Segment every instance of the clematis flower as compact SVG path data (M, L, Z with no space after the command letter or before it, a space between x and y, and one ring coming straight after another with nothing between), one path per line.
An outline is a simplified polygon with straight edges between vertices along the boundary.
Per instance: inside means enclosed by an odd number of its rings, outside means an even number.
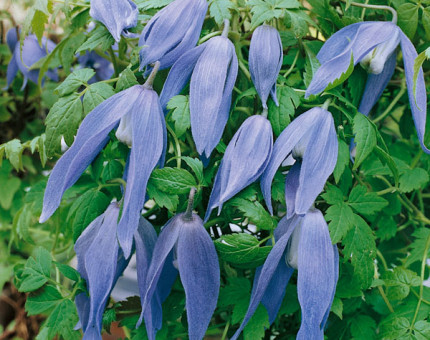
M130 0L91 0L90 15L92 18L103 23L112 35L116 42L119 42L122 34L128 34L127 30L136 26L139 12L135 3Z
M422 68L419 70L414 93L414 62L417 56L415 48L409 39L398 26L390 22L362 22L347 26L334 34L329 38L318 53L317 58L321 64L306 92L306 97L321 92L343 74L352 71L352 66L360 63L369 73L366 85L358 111L367 116L382 94L394 72L397 54L396 50L399 43L402 50L406 81L411 110L421 147L426 153L430 153L429 149L424 144L424 139L426 120L427 97Z
M164 152L167 138L164 117L157 94L151 87L158 68L157 65L144 85L136 85L105 100L86 116L78 130L74 143L59 160L52 171L45 191L42 214L40 218L41 223L47 220L59 206L63 193L72 186L97 155L109 141L109 132L118 126L116 133L118 139L132 147L126 167L127 188L125 191L123 208L118 230L118 239L127 259L130 255L133 241L133 235L137 228L139 222L140 212L144 204L147 181L153 169L164 161Z
M291 154L296 160L286 177L286 190L287 216L290 217L294 214L304 214L308 211L319 194L323 189L326 181L335 168L338 152L338 142L332 114L324 108L315 107L296 118L280 135L274 145L272 155L261 179L261 189L269 211L273 213L271 201L271 184L278 167Z
M112 63L108 59L104 58L98 54L94 51L87 51L85 54L78 56L78 61L79 65L83 68L91 68L97 73L87 82L91 84L96 82L110 79L114 73L114 69Z
M120 210L118 204L115 202L110 204L105 212L94 220L83 232L78 239L74 247L78 261L77 269L83 278L86 280L89 297L84 292L77 295L75 299L80 321L79 326L83 329L84 335L83 340L89 340L102 339L101 334L103 313L111 292L116 282L125 269L128 263L119 247L117 239L117 222Z
M274 27L267 25L264 25L257 27L252 36L249 52L249 68L252 80L261 99L264 108L267 108L267 101L269 93L278 107L279 105L276 95L276 83L279 72L282 66L283 56L283 49L281 39L278 31Z
M270 324L274 321L278 312L285 293L285 289L294 270L298 270L297 286L299 303L301 307L301 326L297 336L297 340L319 339L324 340L324 327L330 311L336 288L338 277L338 266L339 261L337 247L331 243L328 227L321 212L312 207L304 216L295 215L291 219L283 218L275 231L275 238L276 242L262 267L257 270L248 310L240 327L231 339L236 340L256 310L260 302L268 309Z
M258 179L265 169L269 161L272 150L273 142L273 136L271 124L266 117L257 115L247 118L235 134L227 147L216 176L212 192L210 197L205 219L207 221L213 209L217 207L219 214L224 203L240 191Z
M220 141L229 116L233 89L238 71L238 62L233 43L227 38L228 30L227 24L222 36L214 37L200 46L194 48L182 55L174 64L165 82L160 98L163 109L165 109L169 100L174 96L179 94L190 78L190 114L192 135L198 152L203 158L209 158L212 151Z
M7 72L7 85L6 89L9 87L19 71L24 75L24 81L21 90L25 88L29 79L33 82L38 84L39 70L35 69L30 71L31 66L51 52L56 46L56 44L50 40L43 37L42 40L42 46L40 46L36 36L34 35L30 35L25 38L23 44L21 52L17 30L16 28L11 28L7 33L6 38L9 49L12 53L12 57L8 65ZM49 70L45 73L49 78L55 81L58 81L58 75L56 70Z
M220 283L220 270L216 251L213 242L204 227L201 218L192 212L194 190L192 190L187 211L171 218L163 228L156 243L147 276L146 293L144 297L143 309L145 309L159 285L164 283L160 277L167 264L170 267L172 258L174 266L178 269L185 292L189 339L194 340L203 339L213 313L216 307Z
M156 14L151 19L147 24L141 34L139 45L143 47L140 51L141 70L156 61L160 61L162 70L169 67L180 57L187 51L194 47L197 43L208 7L207 0L175 0Z

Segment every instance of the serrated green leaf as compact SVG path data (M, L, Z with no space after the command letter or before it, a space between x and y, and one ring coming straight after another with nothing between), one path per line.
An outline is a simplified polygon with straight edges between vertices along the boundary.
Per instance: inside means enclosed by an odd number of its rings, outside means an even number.
M12 139L12 140L4 144L4 148L6 157L17 171L22 170L23 170L22 163L22 154L24 150L24 147L18 139Z
M353 129L355 135L356 151L355 157L355 161L353 169L357 169L366 158L371 154L373 150L376 146L377 142L376 132L374 127L368 119L367 117L361 114L356 114L354 118L354 122Z
M265 330L270 327L270 324L268 314L265 308L260 305L255 312L245 327L243 331L244 340L254 340L263 339L265 334Z
M16 177L10 177L12 178L7 178L2 180L0 183L1 186L0 205L3 209L8 210L11 208L12 202L15 195L20 187L21 183L20 179Z
M18 288L22 292L28 292L33 291L43 286L47 282L50 277L50 275L52 260L50 253L45 249L39 246L35 251L33 256L28 259L24 267L22 274L22 280Z
M264 22L269 21L276 18L280 18L284 13L284 9L296 9L300 7L300 3L295 0L251 0L247 2L251 7L252 16L251 25L251 29L255 28Z
M176 212L179 202L179 196L174 194L167 194L164 192L160 190L150 181L149 180L147 187L147 192L149 197L153 199L157 204L158 206L167 208L168 210L172 212Z
M370 340L375 339L376 335L376 323L374 319L367 315L359 315L354 317L351 321L351 334L355 340Z
M389 271L385 272L382 278L385 284L388 288L386 292L388 300L403 300L409 295L411 287L420 286L421 280L419 276L414 272L410 270L400 267L396 267L393 271Z
M338 86L347 80L351 75L353 73L355 64L354 63L354 58L351 50L351 54L350 63L348 69L343 73L342 73L340 77L334 80L329 84L327 86L325 89L325 91L331 90L332 89Z
M206 181L204 177L203 170L203 163L197 158L193 158L186 156L182 156L182 158L193 171L200 185L206 185Z
M338 140L338 157L336 165L334 170L333 173L336 183L338 183L345 169L349 164L350 158L350 152L349 147L343 140L339 139Z
M30 294L26 301L25 308L26 311L29 316L34 315L40 314L54 307L62 301L62 296L55 287L49 285L42 288L44 289L35 293Z
M152 185L166 193L173 194L188 194L191 188L198 186L193 175L184 169L172 168L166 167L162 169L158 169L154 170L151 176L150 181Z
M228 201L229 205L237 207L245 216L249 218L249 221L253 224L255 224L258 228L266 230L274 230L276 227L276 221L264 208L258 201L251 201L241 198L237 197Z
M367 188L362 185L357 185L359 186L354 187L351 192L349 196L348 204L356 211L361 214L365 214L369 215L382 210L382 209L388 205L388 202L383 198L379 196L373 192L367 192Z
M171 117L174 122L175 132L178 138L184 135L187 129L189 129L191 125L190 121L190 117L189 102L188 96L179 95L174 97L167 103L167 109L173 110Z
M138 0L136 1L135 1L139 9L148 10L148 9L159 8L163 7L171 3L174 0Z
M347 204L342 202L343 203L337 203L329 207L326 212L325 219L330 222L329 225L330 236L333 244L337 243L343 240L349 231L354 225L354 215L352 210Z
M49 329L49 333L51 337L55 336L57 334L61 335L64 339L73 340L77 340L81 339L81 334L79 331L75 331L74 328L79 319L76 310L75 304L71 300L65 299L55 308L49 316L44 325L46 327Z
M107 29L103 26L99 26L93 30L89 33L86 41L80 46L76 52L80 52L88 50L93 50L99 47L103 51L105 51L115 43L114 39Z
M409 246L410 248L410 254L407 258L406 262L406 266L410 266L413 263L417 261L422 261L424 257L428 258L430 253L429 251L430 237L430 229L426 228L420 228L415 230L412 235L415 239ZM427 256L425 253L427 248Z
M429 176L426 170L419 168L413 168L415 169L410 169L400 176L399 183L399 188L401 192L410 192L414 190L417 190L423 187L427 184L429 180Z
M79 281L81 277L78 271L75 269L65 264L59 263L60 262L55 262L55 264L58 269L64 276L73 281L77 282Z
M211 0L210 3L209 12L211 17L213 17L218 26L221 26L226 19L230 20L231 19L231 15L230 10L234 8L235 7L233 3L229 0Z
M405 3L398 7L398 25L407 36L412 40L417 30L418 24L418 16L419 6L416 4L409 3Z
M343 193L340 189L333 185L329 184L327 184L326 190L324 194L321 195L326 202L331 205L334 205L338 203L343 203L344 201L344 197Z
M287 127L291 120L291 117L293 117L296 109L300 104L300 98L293 89L287 86L277 86L277 97L279 102L279 106L276 106L274 102L270 100L268 104L268 118L272 126L275 135L279 136L283 130Z
M84 113L86 115L105 100L115 94L113 88L109 84L98 82L89 86L86 91L83 100Z
M116 92L120 92L121 91L129 88L135 85L139 84L136 78L136 77L129 67L128 67L122 71L119 76L119 78L116 84Z
M312 80L314 75L320 66L320 64L314 52L305 44L303 44L305 50L306 56L305 70L303 76L303 80L306 87L308 87Z
M81 86L87 84L88 80L92 78L95 74L95 70L84 68L75 71L68 76L54 91L61 97L72 93L77 90Z
M108 161L108 162L104 167L101 174L102 181L106 183L106 182L116 178L121 178L123 173L124 168L122 164L118 161L116 160L111 160L113 161Z

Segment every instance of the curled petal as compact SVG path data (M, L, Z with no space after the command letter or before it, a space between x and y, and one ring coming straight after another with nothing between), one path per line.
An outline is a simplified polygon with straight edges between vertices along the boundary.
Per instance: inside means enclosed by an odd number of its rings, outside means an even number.
M303 219L302 223L298 254L298 278L297 282L298 292L298 296L302 312L302 317L301 326L297 336L297 340L319 339L323 339L323 331L321 327L326 311L331 303L334 287L334 280L335 276L334 267L334 256L333 249L327 225L321 212L315 208L306 213Z
M417 76L415 94L414 91L414 64L417 54L415 48L407 36L402 32L400 32L400 43L402 51L404 63L405 73L409 99L412 115L415 125L421 146L424 152L430 153L430 150L425 146L424 142L426 122L427 98L424 77L422 68L420 68Z
M112 35L116 42L119 42L121 38L121 34L128 29L137 26L138 10L136 4L130 0L91 0L90 16L95 19L103 23Z
M224 202L258 179L267 165L271 154L273 142L273 136L271 124L265 117L259 116L253 116L245 120L228 145L219 169L215 179L214 187L209 202L205 220L209 218L212 209L218 206L220 211Z
M252 80L261 99L264 108L267 108L267 100L272 89L275 89L274 93L276 94L276 81L282 65L283 53L281 39L279 33L275 28L268 25L262 25L255 30L252 36L249 53L249 67Z
M180 214L177 218L183 223L181 230L181 234L178 240L177 254L180 277L185 290L187 316L190 340L196 340L203 339L213 313L216 307L220 284L220 272L217 254L213 242L203 226L203 222L197 215L193 214L193 221L185 221L183 218L184 214Z
M41 224L50 217L59 206L63 193L76 182L79 177L109 140L108 134L117 124L120 118L130 110L134 101L136 101L141 92L140 86L135 86L109 98L98 106L86 116L77 132L74 143L58 161L50 175L44 196L43 209L40 219Z
M6 41L10 51L13 52L14 52L15 48L16 45L19 40L17 28L15 27L11 27L6 34Z
M138 226L141 213L145 200L146 189L147 183L151 173L161 158L164 146L164 135L165 125L164 116L162 111L157 93L155 91L142 87L143 89L141 94L134 103L130 111L132 115L132 145L128 167L127 178L127 186L124 197L124 205L120 222L118 228L118 238L122 249L126 258L130 257L133 241L133 236Z

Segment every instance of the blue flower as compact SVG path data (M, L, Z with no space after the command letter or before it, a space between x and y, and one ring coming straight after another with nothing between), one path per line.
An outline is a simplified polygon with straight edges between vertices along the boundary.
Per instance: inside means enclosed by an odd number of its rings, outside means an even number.
M264 116L257 116L248 117L233 137L227 148L216 176L205 217L206 222L210 216L211 212L214 208L218 207L218 214L221 210L224 203L240 191L258 179L265 169L269 161L272 150L273 142L273 136L271 124Z
M151 18L142 32L138 45L143 47L140 51L141 69L142 69L156 61L160 61L162 69L170 67L175 61L187 51L194 47L197 43L207 10L208 4L206 0L176 0L164 8Z
M396 49L399 44L402 50L406 81L411 109L419 140L422 148L426 153L430 153L429 149L424 144L424 139L426 120L427 98L423 72L420 67L416 83L416 88L414 93L414 64L417 54L415 48L409 39L398 26L390 22L362 22L347 26L339 31L329 38L318 53L317 58L321 64L306 92L306 96L319 93L343 74L352 71L351 60L354 65L361 63L369 74L359 109L361 113L367 115L380 97L392 76L396 65Z
M270 213L273 213L271 201L271 184L276 171L287 156L292 155L296 160L286 177L286 190L287 216L291 217L295 214L304 214L308 211L323 188L328 178L334 170L337 161L338 149L338 142L333 118L330 112L320 107L315 107L296 118L279 136L274 145L270 161L261 178L261 189Z
M144 310L163 281L160 277L166 266L171 266L173 256L173 263L178 270L185 292L189 339L198 340L203 338L217 304L220 282L220 272L217 254L213 242L204 227L201 218L192 212L192 204L194 191L192 191L187 212L176 215L168 221L162 230L155 246L147 276L146 293L144 297Z
M324 328L330 311L338 280L339 262L337 247L331 243L328 227L321 212L312 207L304 216L295 215L291 219L283 218L275 231L275 238L276 242L268 256L263 266L257 269L249 306L241 326L230 340L236 340L241 332L256 310L260 302L267 308L270 324L274 321L281 305L288 282L295 269L298 270L297 286L299 303L301 307L301 326L297 336L297 340L324 339Z
M255 30L252 36L249 52L249 68L252 80L259 95L262 101L263 107L267 109L267 101L269 94L273 97L272 98L277 106L279 105L276 95L276 83L279 72L282 66L283 56L283 49L281 39L279 33L274 27L267 25L262 25Z
M164 154L167 135L164 118L157 93L152 88L152 82L158 68L156 67L145 85L136 85L111 97L103 102L87 115L79 128L74 142L71 147L59 160L55 166L49 178L44 197L42 214L40 218L41 223L47 220L59 206L63 193L74 184L86 168L109 141L109 132L118 126L116 133L118 139L132 147L126 168L127 187L125 191L123 208L118 230L118 239L127 259L131 252L133 235L138 225L141 210L144 204L147 181L153 169L164 160Z
M103 23L112 35L116 42L119 42L122 34L127 34L127 30L136 26L139 12L135 3L130 0L91 0L90 17Z
M24 81L21 90L25 88L29 79L37 85L39 76L39 69L30 70L31 66L51 52L57 45L44 37L42 39L42 46L40 46L36 36L34 35L30 35L25 38L23 44L21 52L17 30L16 28L11 28L7 33L6 37L8 46L12 53L12 56L7 69L7 85L6 89L9 87L19 71L24 75ZM57 70L49 70L45 73L49 78L55 81L58 81Z
M89 340L102 339L101 334L103 312L108 301L111 292L117 280L122 274L128 263L119 247L117 239L117 222L120 209L116 202L110 204L105 212L94 220L83 232L77 240L74 248L77 256L78 262L77 269L83 278L86 280L89 297L84 292L77 295L75 299L80 321L79 326L83 329L84 335L83 339Z
M96 73L88 82L89 84L96 82L110 79L114 73L114 69L112 63L108 59L101 56L94 51L87 51L85 54L78 56L78 62L82 68L92 68Z
M175 62L165 82L160 98L163 109L165 109L169 100L174 96L179 94L190 78L190 113L192 134L198 153L207 159L220 140L229 116L233 89L238 71L238 62L234 46L226 36L217 36L185 53Z

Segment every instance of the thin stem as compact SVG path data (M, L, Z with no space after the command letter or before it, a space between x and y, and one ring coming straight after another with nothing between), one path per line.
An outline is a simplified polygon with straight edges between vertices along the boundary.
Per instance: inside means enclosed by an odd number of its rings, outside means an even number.
M160 67L160 63L161 62L157 61L153 64L153 69L147 80L144 84L143 86L146 88L151 89L153 88L153 84L156 76Z
M195 194L197 190L195 187L191 188L189 196L187 209L183 217L185 221L186 220L189 221L193 219L192 213L193 215L194 200Z
M261 114L261 116L265 117L266 119L268 115L268 108L263 108L263 110Z
M227 38L228 36L228 34L230 30L230 20L226 19L224 21L224 27L222 32L222 36Z
M203 37L199 40L198 45L199 45L208 40L211 39L211 38L219 35L222 34L222 31L217 31L213 32Z
M109 52L114 69L115 75L117 78L119 75L119 70L115 54L113 50L112 46L109 47Z
M322 107L323 109L328 110L329 107L331 103L332 99L330 98L328 99L324 102L324 103Z
M180 145L179 140L174 132L171 127L167 124L166 125L167 129L172 136L174 140L175 144L175 150L176 160L177 164L177 168L181 169L181 159L182 161L181 149Z
M300 52L300 50L298 50L292 64L289 69L285 72L284 77L284 78L288 78L286 77L293 71L296 64L297 63Z
M364 4L362 3L351 2L350 5L357 7L373 9L380 10L387 10L391 12L393 16L392 19L392 23L397 24L397 18L398 20L397 12L395 9L389 6L379 5L373 5L365 3ZM345 2L346 2L346 0L342 0Z
M397 103L406 91L406 87L403 81L402 84L401 88L399 92L390 104L382 114L374 119L373 122L375 124L382 120L388 115L392 112L392 110Z
M225 327L222 335L221 340L225 340L227 336L228 331L230 326L230 321L229 319Z

